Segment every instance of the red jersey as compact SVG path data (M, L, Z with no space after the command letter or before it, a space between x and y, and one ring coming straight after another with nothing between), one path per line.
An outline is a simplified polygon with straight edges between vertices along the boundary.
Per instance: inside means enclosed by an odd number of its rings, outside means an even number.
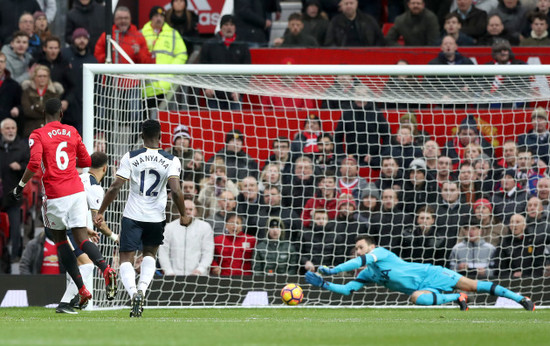
M255 244L256 246L256 237L242 233L238 235L225 234L216 236L214 239L215 249L214 260L211 266L221 266L221 276L244 275L252 275L252 260Z
M55 275L60 274L58 253L57 252L57 248L53 241L49 240L50 239L45 239L44 246L43 260L40 273L48 275Z
M43 173L42 182L47 198L54 199L85 191L76 167L89 167L91 164L91 159L87 151L77 130L73 126L61 124L58 120L47 124L41 128L34 130L29 137L29 144L31 155L27 168L36 174L41 168Z

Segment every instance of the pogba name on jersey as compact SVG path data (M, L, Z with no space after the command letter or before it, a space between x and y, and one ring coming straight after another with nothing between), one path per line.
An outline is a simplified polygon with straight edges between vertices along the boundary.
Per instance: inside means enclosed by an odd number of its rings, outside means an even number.
M161 165L166 170L169 166L170 162L165 159L165 158L157 156L158 155L141 155L137 157L133 161L132 159L131 163L134 167L138 167L140 164L148 162L155 162Z
M66 129L53 129L47 133L50 138L53 138L53 136L61 135L71 137L71 131Z

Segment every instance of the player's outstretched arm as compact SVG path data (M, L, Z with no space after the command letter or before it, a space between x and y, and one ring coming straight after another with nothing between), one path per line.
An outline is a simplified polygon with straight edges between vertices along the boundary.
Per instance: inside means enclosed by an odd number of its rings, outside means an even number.
M325 280L319 275L315 273L311 272L307 272L305 276L306 277L306 281L314 286L323 288L339 294L348 295L360 289L364 286L364 283L355 280L349 282L344 285L336 284L329 282Z
M100 227L104 220L103 215L106 210L111 203L115 200L118 194L120 189L124 184L126 180L118 176L117 176L115 180L111 185L107 191L104 197L101 205L98 211L93 220L96 227Z
M319 272L324 275L333 275L342 272L352 271L360 268L366 265L368 261L367 255L362 255L364 256L357 257L341 264L331 269L325 266L320 266L318 269Z

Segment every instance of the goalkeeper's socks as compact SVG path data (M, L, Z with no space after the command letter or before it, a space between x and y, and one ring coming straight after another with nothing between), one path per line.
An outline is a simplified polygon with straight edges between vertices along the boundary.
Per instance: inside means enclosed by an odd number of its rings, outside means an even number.
M138 285L138 290L142 290L145 296L145 294L148 287L153 278L156 268L156 262L154 258L150 256L145 256L141 264L140 277Z
M57 250L59 258L64 267L79 289L84 286L82 277L80 272L78 268L77 261L72 249L67 240L64 240L56 244Z
M418 305L423 305L427 306L444 304L455 301L460 297L460 293L444 294L432 292L430 293L426 293L422 294L417 298L416 303Z
M89 263L78 266L79 270L83 279L85 285L92 294L91 289L93 286L93 272L94 266L92 263ZM60 302L69 303L78 293L78 289L76 285L67 272L66 288L65 292Z
M129 262L125 262L120 265L120 278L124 286L130 297L133 297L134 294L137 293L136 282L136 274L132 263Z
M478 279L477 286L477 292L482 293L489 293L489 294L507 298L515 301L519 303L524 297L523 296L513 292L506 288L495 283L486 281L479 281Z
M80 245L81 250L87 254L88 256L92 261L101 271L102 274L108 266L100 252L98 248L95 244L88 240L84 240Z

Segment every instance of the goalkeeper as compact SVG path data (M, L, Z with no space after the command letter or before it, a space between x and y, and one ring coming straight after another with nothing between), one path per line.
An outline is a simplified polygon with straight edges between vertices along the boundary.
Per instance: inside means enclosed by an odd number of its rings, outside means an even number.
M336 284L326 281L318 274L311 272L306 272L306 281L314 286L323 288L341 294L348 295L358 290L369 283L379 284L393 291L397 291L410 295L411 302L418 305L439 305L451 302L457 302L461 310L468 310L466 293L443 293L451 292L455 289L472 292L486 293L511 299L522 305L527 310L531 311L536 308L530 298L519 295L495 283L470 279L446 268L429 264L406 262L390 251L384 248L376 246L373 238L369 236L359 236L356 240L355 250L358 257L341 264L331 269L325 266L319 267L318 272L325 275L333 275L341 272L350 271L365 267L355 279L344 285Z

